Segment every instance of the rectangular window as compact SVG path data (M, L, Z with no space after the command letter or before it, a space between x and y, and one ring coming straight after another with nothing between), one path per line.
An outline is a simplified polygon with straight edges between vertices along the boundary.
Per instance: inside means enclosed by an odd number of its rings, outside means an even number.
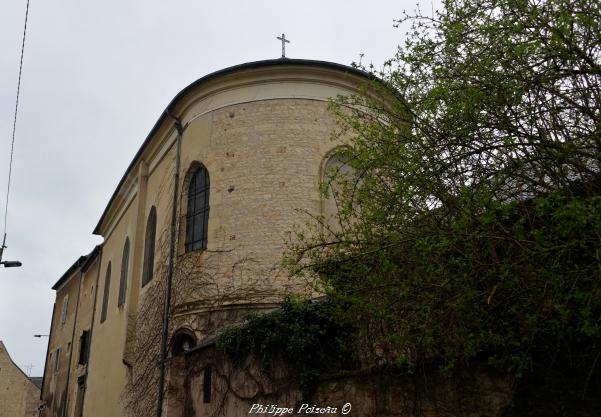
M211 399L211 384L212 370L211 366L207 366L204 370L203 393L203 402L206 403L210 403Z
M60 364L60 357L61 349L59 348L57 348L54 355L54 369L55 373L59 368Z
M66 295L63 300L62 308L61 312L60 323L63 324L66 322L68 305L68 295Z
M84 330L81 335L80 338L79 360L78 363L82 365L83 365L87 364L88 360L89 350L89 334L90 334L89 330Z
M77 380L78 388L76 400L75 405L75 411L74 415L77 417L83 417L83 405L86 387L86 375L81 375Z

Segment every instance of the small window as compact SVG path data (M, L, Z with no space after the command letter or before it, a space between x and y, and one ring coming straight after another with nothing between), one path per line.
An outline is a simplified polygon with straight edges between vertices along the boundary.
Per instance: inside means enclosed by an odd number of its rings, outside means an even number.
M83 365L87 364L88 360L89 352L89 339L90 331L88 330L84 330L81 335L80 338L79 353L79 357L78 364Z
M212 389L211 385L212 381L211 382L212 376L212 368L211 366L207 366L204 370L203 381L203 402L206 403L210 403L211 401L211 393Z
M186 220L186 252L204 249L208 248L207 247L209 204L210 181L207 169L202 166L196 169L191 177L188 189L188 200Z
M173 356L179 356L183 355L190 350L196 346L196 340L193 334L186 330L180 330L174 335L172 343L172 352Z
M60 323L63 324L66 322L68 305L68 295L66 295L63 300L62 308L61 312Z
M153 279L154 260L155 248L156 226L157 219L156 218L156 209L153 205L148 216L146 230L145 243L142 286L144 286Z
M54 355L54 366L53 368L55 372L59 369L60 363L60 357L61 349L59 348L57 348Z
M108 307L109 295L110 289L111 267L111 262L109 262L107 268L105 278L103 298L102 307L101 312L100 323L102 323L106 320Z
M128 270L129 258L129 248L130 246L128 237L126 239L123 250L121 268L120 282L118 300L118 308L124 305L125 301L127 285Z

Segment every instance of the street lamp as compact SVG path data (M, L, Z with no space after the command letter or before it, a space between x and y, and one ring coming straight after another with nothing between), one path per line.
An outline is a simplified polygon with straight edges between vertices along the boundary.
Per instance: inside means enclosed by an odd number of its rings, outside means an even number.
M2 246L0 246L0 265L4 266L5 268L16 267L21 267L23 264L19 261L2 261L2 257L4 249L8 247L5 244L6 238L6 234L5 232L3 239Z
M35 334L32 336L38 338L45 337L49 337L49 335L43 334Z

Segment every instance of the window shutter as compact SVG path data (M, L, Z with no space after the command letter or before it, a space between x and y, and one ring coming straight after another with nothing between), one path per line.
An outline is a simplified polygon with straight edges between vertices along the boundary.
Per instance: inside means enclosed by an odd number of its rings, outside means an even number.
M68 305L68 295L66 295L63 300L63 304L62 306L60 323L63 324L66 322L67 313Z

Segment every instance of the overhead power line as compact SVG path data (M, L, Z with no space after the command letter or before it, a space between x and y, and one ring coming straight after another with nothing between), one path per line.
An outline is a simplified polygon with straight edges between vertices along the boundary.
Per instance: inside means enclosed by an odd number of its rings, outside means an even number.
M4 240L6 236L8 211L10 191L14 148L16 129L21 82L23 63L28 17L29 5L29 0L27 1L22 42L21 49L19 69L17 88L13 124L9 168L7 186L4 220Z

